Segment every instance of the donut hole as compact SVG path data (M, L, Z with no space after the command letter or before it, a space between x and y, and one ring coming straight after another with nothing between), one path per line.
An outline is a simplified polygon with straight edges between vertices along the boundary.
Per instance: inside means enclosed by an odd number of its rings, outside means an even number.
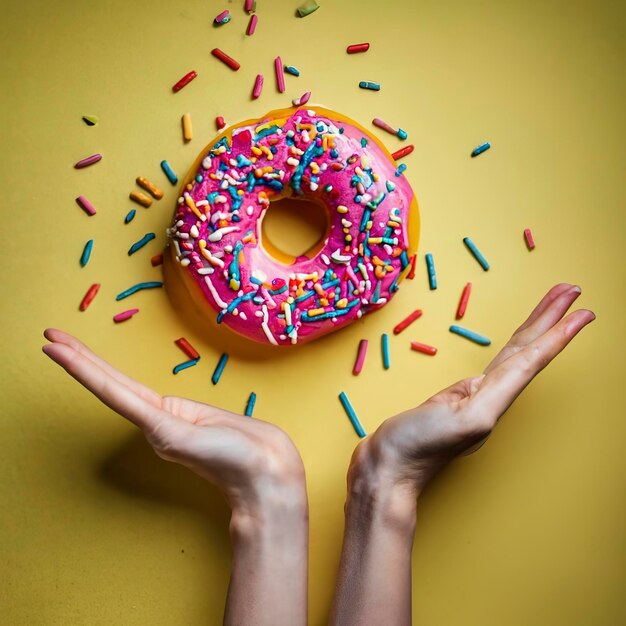
M288 197L270 203L261 225L262 243L267 253L280 262L290 264L303 256L311 258L321 250L330 231L330 224L328 210L322 205L309 199L300 199Z

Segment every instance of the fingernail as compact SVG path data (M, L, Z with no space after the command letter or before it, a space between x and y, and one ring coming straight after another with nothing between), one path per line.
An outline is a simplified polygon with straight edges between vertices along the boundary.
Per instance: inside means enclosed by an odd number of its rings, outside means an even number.
M575 285L571 288L571 292L572 291L576 292L580 294L582 291L580 286L576 285Z
M596 316L594 312L589 310L586 310L587 315L588 319L588 322L591 322L595 320L596 318Z

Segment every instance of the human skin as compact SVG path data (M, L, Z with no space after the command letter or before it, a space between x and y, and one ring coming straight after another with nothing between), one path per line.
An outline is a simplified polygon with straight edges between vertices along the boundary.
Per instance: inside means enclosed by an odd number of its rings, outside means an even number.
M581 292L579 287L564 283L555 286L548 292L480 376L464 379L445 389L418 406L384 421L375 432L358 444L352 456L348 472L344 538L335 595L330 616L330 626L378 626L382 624L411 625L411 557L418 499L429 481L457 456L472 453L484 443L499 419L535 376L563 350L583 327L595 319L593 312L583 309L565 315Z
M275 425L180 397L162 396L120 372L95 354L77 339L60 330L48 329L43 334L51 342L42 347L44 352L105 404L141 429L150 445L161 458L182 464L219 488L225 496L232 510L229 528L233 552L232 569L223 621L226 626L301 626L307 623L308 532L308 506L304 468L300 455L289 437Z

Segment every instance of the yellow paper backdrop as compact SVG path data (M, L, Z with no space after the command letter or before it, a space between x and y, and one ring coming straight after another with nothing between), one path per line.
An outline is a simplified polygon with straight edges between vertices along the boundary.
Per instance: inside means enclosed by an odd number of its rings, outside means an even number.
M240 412L251 389L259 395L255 415L280 425L294 439L306 463L311 511L310 624L326 623L341 543L346 466L357 439L336 398L345 389L369 433L388 416L481 369L552 283L570 281L582 285L580 305L594 309L598 318L519 399L480 453L453 464L420 500L413 569L415 624L526 626L617 625L626 620L621 592L624 572L624 266L624 5L608 2L533 2L320 0L321 9L304 19L294 17L298 2L259 0L257 34L246 38L243 2L126 0L5 2L0 10L0 66L2 247L5 265L2 274L3 369L0 498L0 621L4 624L218 624L221 620L230 567L228 510L221 494L187 471L157 459L133 427L102 405L39 352L45 326L61 327L77 335L113 364L163 393L188 396ZM119 304L113 296L133 283L161 276L148 259L162 247L177 194L158 167L167 158L180 178L213 134L216 114L235 123L284 105L309 89L314 102L342 111L368 127L376 115L405 128L417 150L404 161L421 207L422 231L416 281L405 283L389 307L324 340L266 359L232 356L218 386L209 383L220 345L184 326L162 290L141 293ZM166 188L166 196L125 226L129 192L140 174ZM465 325L493 338L492 347L479 347L448 332L464 283L474 283ZM417 306L425 316L391 342L392 368L382 370L378 338ZM173 377L170 368L184 358L172 340L185 335L203 354L199 366ZM287 93L278 95L272 73L275 55L301 69L301 77L286 76ZM350 375L356 347L361 337L370 339L370 353L361 377ZM493 266L485 274L461 243L471 235ZM423 253L434 253L440 287L428 290ZM241 61L236 74L209 55L216 45ZM103 285L87 312L77 311L81 297L92 282ZM435 359L408 350L410 338L438 346ZM193 116L194 140L183 144L179 118L187 111ZM152 230L157 239L131 258L126 254L130 244ZM101 163L80 172L72 163L96 151L105 155ZM135 305L142 310L132 321L114 326L111 315ZM199 77L176 95L170 86L192 68ZM73 201L83 193L99 211L89 219ZM257 102L249 95L257 72L265 74L265 89ZM82 269L78 262L85 241L95 239L92 260ZM348 57L345 46L369 40L368 53ZM210 22L225 7L233 20L218 30ZM521 232L530 225L538 247L528 253ZM488 139L494 147L474 160L470 149ZM359 80L380 81L379 93L358 89ZM89 128L80 119L85 113L99 115L99 125ZM380 132L390 150L400 141Z

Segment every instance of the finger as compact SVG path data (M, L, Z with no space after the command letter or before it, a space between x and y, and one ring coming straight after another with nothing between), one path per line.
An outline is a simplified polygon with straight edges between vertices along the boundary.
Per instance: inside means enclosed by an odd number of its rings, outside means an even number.
M125 375L96 354L84 344L73 336L58 329L49 328L44 331L44 336L49 340L55 343L61 343L70 347L94 363L102 370L126 386L149 403L158 408L161 408L161 397L158 393L135 380Z
M492 428L499 418L538 373L543 369L563 350L582 328L595 319L593 312L586 310L578 310L568 315L540 337L502 363L487 374L470 402L477 419L487 420Z
M559 283L551 288L533 310L527 319L516 331L517 332L523 330L532 323L549 307L552 302L562 294L575 286L575 285L568 283Z
M552 328L566 313L573 303L580 295L582 290L577 286L571 285L567 288L556 292L557 296L548 298L549 292L540 303L544 305L539 313L535 315L531 314L527 321L519 328L515 332L504 347L483 371L486 374L508 358ZM538 306L533 313L537 310Z
M84 355L62 342L43 345L43 352L59 365L65 369L68 373L109 407L142 429L146 435L154 436L164 430L177 428L186 422L178 420L168 413L155 407L128 387L102 369Z

